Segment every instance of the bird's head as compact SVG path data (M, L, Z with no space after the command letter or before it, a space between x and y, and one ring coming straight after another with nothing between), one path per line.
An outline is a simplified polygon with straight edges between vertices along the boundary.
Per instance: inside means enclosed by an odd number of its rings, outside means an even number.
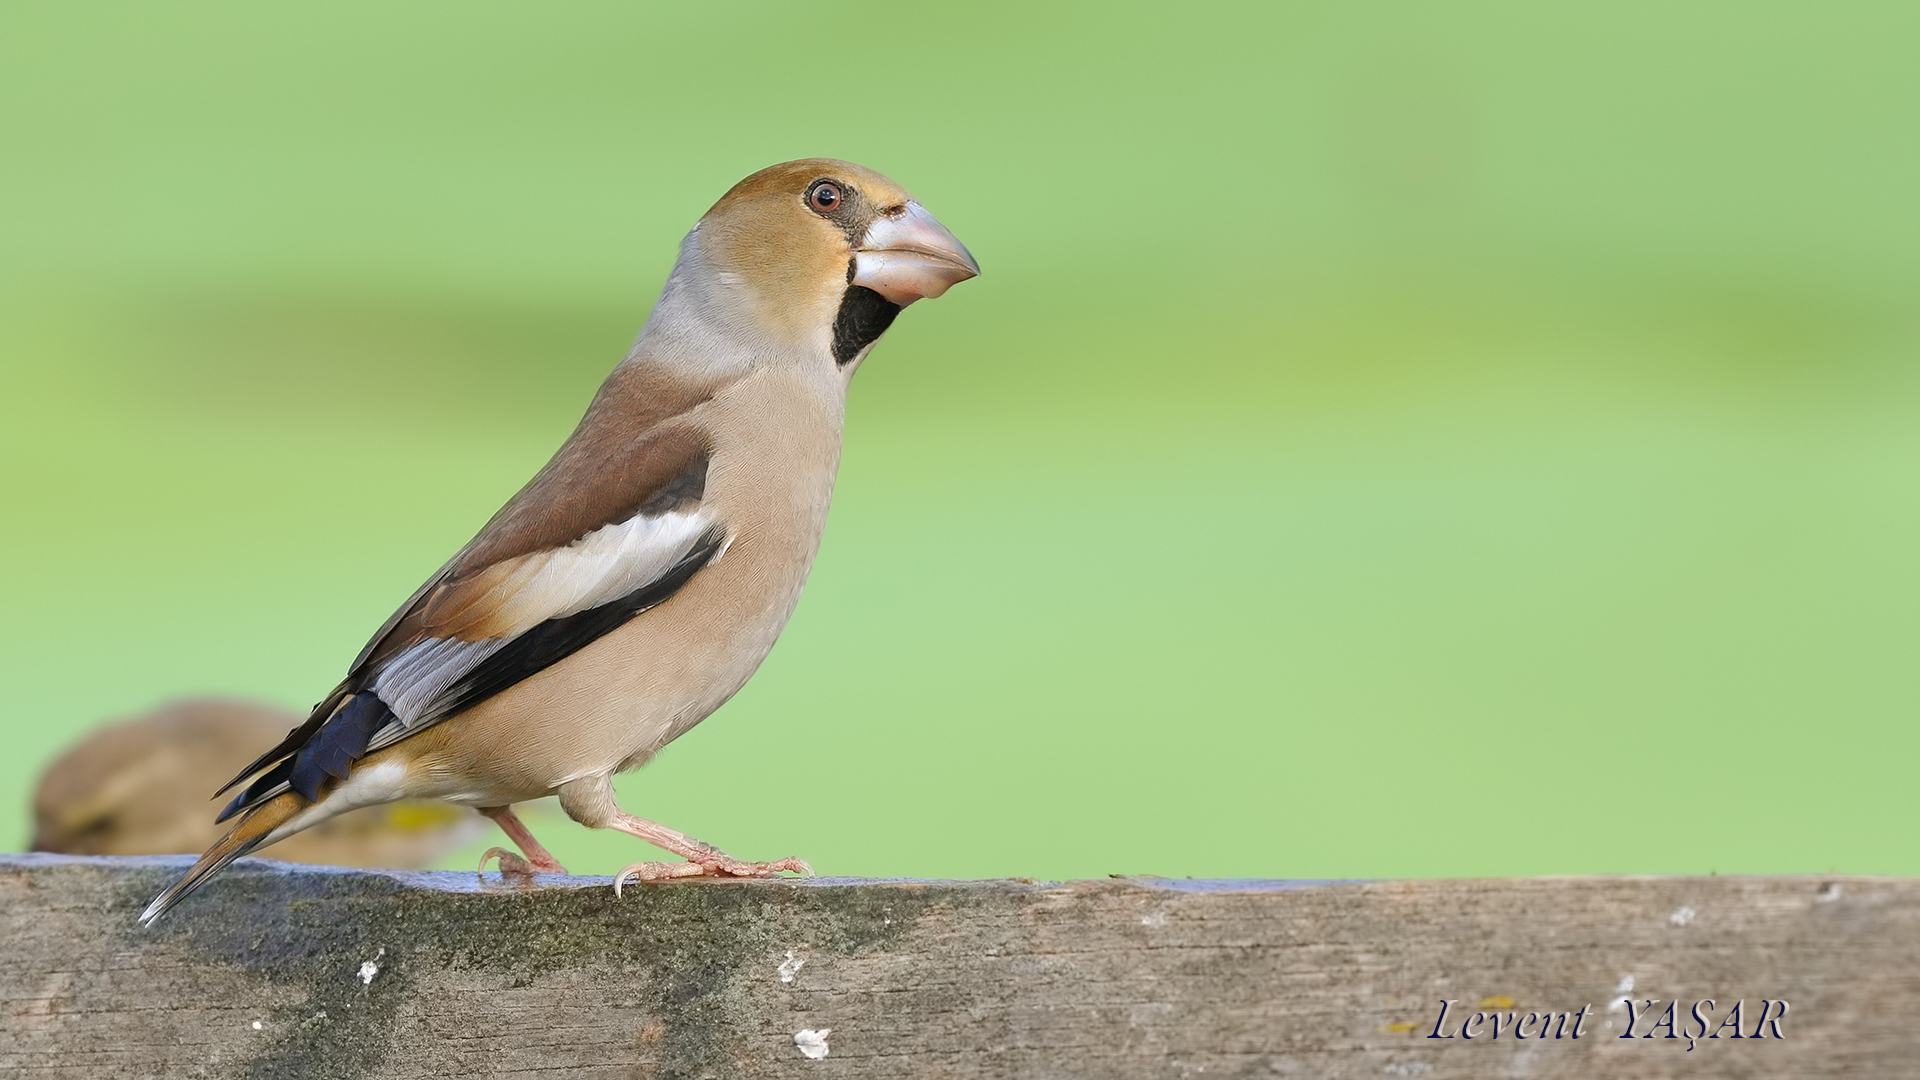
M855 367L901 309L919 299L937 297L958 282L977 276L980 268L963 244L905 191L881 174L848 162L823 158L793 161L763 169L736 184L705 215L687 239L652 324L670 312L676 322L690 315L732 343L754 351L828 357L845 371Z

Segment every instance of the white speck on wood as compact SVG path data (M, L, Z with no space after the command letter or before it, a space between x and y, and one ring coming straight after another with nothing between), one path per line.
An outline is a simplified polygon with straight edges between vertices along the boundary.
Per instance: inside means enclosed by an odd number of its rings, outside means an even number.
M1842 894L1842 887L1837 883L1830 882L1823 885L1816 895L1816 900L1820 902L1831 902L1840 898Z
M793 1036L793 1043L806 1058L816 1060L825 1058L829 1052L827 1041L832 1029L803 1029Z
M363 962L360 966L358 974L363 986L369 986L380 970L378 962L384 955L385 951L384 947L380 947L373 959Z
M1695 919L1696 915L1695 909L1690 906L1683 905L1672 912L1669 916L1669 922L1675 926L1687 926Z
M1167 918L1164 912L1156 911L1143 916L1140 921L1142 925L1149 926L1164 926L1167 922Z
M781 982L786 983L791 983L800 969L805 965L806 961L796 957L794 950L787 950L784 961L778 965L777 971Z
M1635 978L1631 973L1623 976L1615 989L1615 993L1619 996L1609 1003L1608 1012L1619 1012L1631 999L1627 995L1631 994L1635 986Z
M263 1023L258 1020L254 1020L251 1025L252 1029L257 1031L263 1029Z

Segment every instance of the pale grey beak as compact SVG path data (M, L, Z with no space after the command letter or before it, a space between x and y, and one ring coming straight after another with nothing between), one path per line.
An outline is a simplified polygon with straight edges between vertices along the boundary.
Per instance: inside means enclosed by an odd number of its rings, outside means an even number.
M901 212L876 219L865 234L855 254L855 273L851 284L867 287L902 308L918 299L938 297L956 283L978 276L980 267L962 243L916 201L909 201Z

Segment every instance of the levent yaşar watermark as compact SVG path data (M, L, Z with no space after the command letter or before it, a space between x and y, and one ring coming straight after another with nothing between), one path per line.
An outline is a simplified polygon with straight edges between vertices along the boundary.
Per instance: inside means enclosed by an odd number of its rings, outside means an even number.
M1744 999L1735 1000L1730 1007L1723 1007L1710 998L1694 1000L1690 1005L1678 1000L1666 1002L1666 1010L1655 1012L1662 999L1620 999L1615 1004L1624 1005L1628 1023L1619 1038L1686 1040L1689 1052L1701 1041L1724 1038L1735 1039L1786 1038L1781 1022L1790 1010L1786 999L1761 999L1759 1008L1749 1013ZM1499 1040L1502 1036L1519 1040L1577 1040L1594 1034L1590 1025L1592 1005L1584 1005L1576 1011L1455 1011L1460 999L1442 999L1429 1039Z

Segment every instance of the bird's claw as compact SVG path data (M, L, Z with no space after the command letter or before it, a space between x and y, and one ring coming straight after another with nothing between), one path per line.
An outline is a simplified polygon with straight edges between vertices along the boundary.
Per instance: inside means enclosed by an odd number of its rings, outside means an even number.
M767 877L790 871L806 877L817 876L811 865L802 859L791 857L765 862L747 862L725 856L720 856L684 862L647 862L632 864L621 870L613 880L616 897L621 896L626 881L644 882L696 877Z
M511 876L531 878L534 873L532 866L522 856L501 847L496 846L488 849L481 855L477 868L477 872L484 874L490 862L498 860L500 873L503 878Z
M497 859L502 880L511 878L525 884L534 883L536 873L566 873L564 867L551 860L530 861L518 853L496 846L485 851L479 860L478 871L483 875L489 863Z

